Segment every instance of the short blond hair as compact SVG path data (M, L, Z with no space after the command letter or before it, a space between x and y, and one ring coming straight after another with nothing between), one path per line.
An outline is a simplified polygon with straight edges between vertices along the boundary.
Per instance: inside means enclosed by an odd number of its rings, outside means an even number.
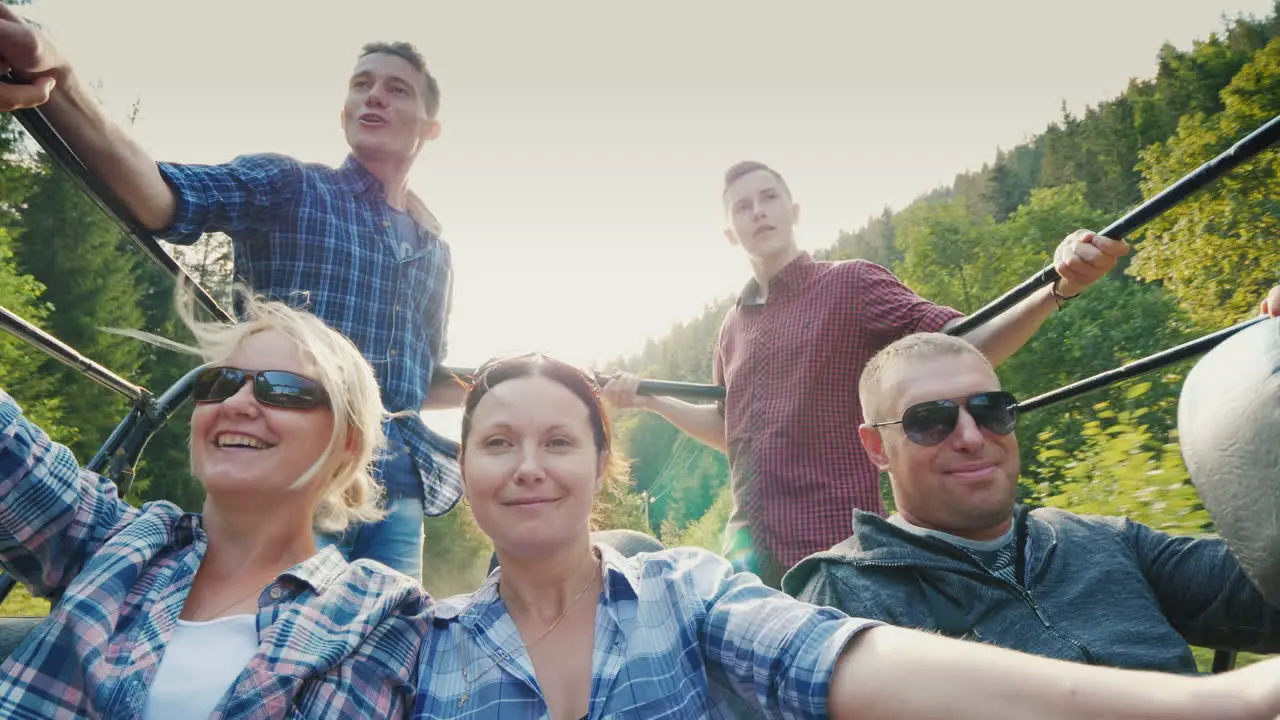
M930 332L912 334L895 341L875 354L863 369L859 383L859 395L865 421L869 423L896 420L885 416L891 411L891 403L894 398L893 387L897 376L896 369L906 362L945 356L970 355L979 358L990 368L990 362L983 353L967 340L943 333Z
M314 528L327 533L341 532L350 525L375 522L384 517L381 485L372 477L372 464L388 444L382 426L388 415L384 409L374 371L359 349L345 336L324 324L317 316L282 303L253 296L241 286L234 290L243 317L239 322L201 321L194 316L194 296L179 286L177 306L182 322L191 332L198 346L194 348L146 333L117 331L180 351L201 356L207 365L224 362L248 336L274 330L291 339L314 368L314 378L325 390L335 421L326 451L290 486L296 489L316 480L335 452L346 445L348 437L355 437L355 457L342 464L328 478L318 478L323 484L313 516Z

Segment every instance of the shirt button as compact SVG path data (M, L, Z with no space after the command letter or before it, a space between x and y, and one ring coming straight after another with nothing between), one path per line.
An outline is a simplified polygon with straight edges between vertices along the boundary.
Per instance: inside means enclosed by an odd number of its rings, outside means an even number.
M390 227L390 221L386 220L385 219L382 223L382 227L386 228Z
M273 588L269 591L269 595L272 600L279 600L283 595L283 591L279 588Z
M394 357L398 356L398 351L395 349L391 349L389 353L390 357Z
M399 305L398 303L394 305L394 311L399 312L401 309L400 303Z

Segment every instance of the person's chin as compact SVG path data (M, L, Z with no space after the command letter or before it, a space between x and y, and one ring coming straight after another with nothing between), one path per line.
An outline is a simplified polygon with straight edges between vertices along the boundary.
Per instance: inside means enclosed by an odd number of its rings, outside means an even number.
M374 160L379 160L404 157L406 152L388 138L378 137L372 137L358 133L353 137L348 138L350 148L355 155L363 159Z
M775 230L762 237L757 238L757 242L753 245L751 254L759 260L768 262L785 255L791 250L790 245L779 232Z

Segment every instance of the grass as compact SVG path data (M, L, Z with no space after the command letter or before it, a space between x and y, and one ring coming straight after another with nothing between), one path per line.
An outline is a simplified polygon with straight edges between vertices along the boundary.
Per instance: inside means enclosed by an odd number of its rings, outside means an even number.
M1202 672L1207 673L1211 671L1214 651L1205 648L1197 647L1192 648L1197 663L1198 669ZM1265 659L1267 656L1241 652L1237 657L1235 668L1240 668Z
M17 616L34 617L42 617L48 614L51 605L46 601L32 597L23 586L18 584L0 606L0 617L13 617Z

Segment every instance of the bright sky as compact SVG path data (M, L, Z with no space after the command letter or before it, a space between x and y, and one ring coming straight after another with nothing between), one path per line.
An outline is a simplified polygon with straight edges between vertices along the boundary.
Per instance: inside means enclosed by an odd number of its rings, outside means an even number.
M1121 92L1131 77L1153 76L1157 50L1166 40L1183 49L1222 27L1222 15L1267 15L1272 0L1006 0L862 2L845 1L665 0L637 3L566 0L488 3L471 0L371 0L334 4L303 0L222 0L212 3L159 0L39 0L22 11L43 24L85 77L102 83L102 98L118 119L139 99L143 110L133 132L157 158L217 163L246 152L271 151L337 165L347 153L337 117L359 45L370 40L407 40L420 47L441 84L443 134L422 155L410 181L441 220L454 251L457 276L448 365L472 366L497 353L538 349L584 364L628 354L742 285L749 271L745 258L723 239L719 187L724 168L741 159L761 159L783 172L804 210L799 242L806 248L822 248L887 205L896 208L1031 136L1059 117L1062 103L1075 112Z

